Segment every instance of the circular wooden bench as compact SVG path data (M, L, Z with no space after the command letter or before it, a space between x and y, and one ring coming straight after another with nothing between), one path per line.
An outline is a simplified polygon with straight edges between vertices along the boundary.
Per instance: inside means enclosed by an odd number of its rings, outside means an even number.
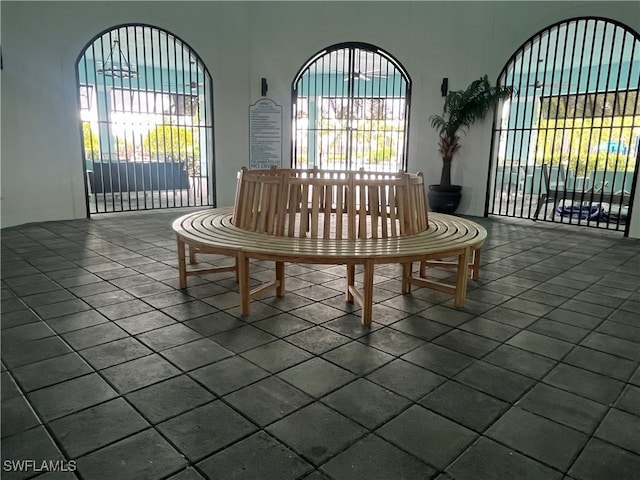
M335 178L323 171L324 179L300 177L297 171L286 170L244 171L239 174L236 206L205 210L182 216L172 224L177 237L181 289L187 287L187 276L217 271L236 271L241 299L241 312L248 315L250 298L274 286L279 297L285 294L284 263L343 264L347 266L346 301L356 300L362 307L362 323L370 327L372 314L374 268L376 264L398 263L403 265L402 292L409 293L412 285L424 286L454 294L456 307L464 304L469 275L477 279L480 249L486 237L486 230L474 222L454 216L431 213L427 215L422 176L400 173L387 178ZM250 290L249 285L249 259L275 261L276 272L274 281ZM235 258L235 264L227 267L202 268L186 267L188 244L190 264L196 264L196 253L221 254ZM451 285L427 279L424 273L425 267L433 264L457 268L456 283ZM364 277L361 290L355 287L355 265L364 266ZM412 275L412 263L421 262L420 277ZM321 189L308 187L321 184ZM443 258L454 258L444 263Z

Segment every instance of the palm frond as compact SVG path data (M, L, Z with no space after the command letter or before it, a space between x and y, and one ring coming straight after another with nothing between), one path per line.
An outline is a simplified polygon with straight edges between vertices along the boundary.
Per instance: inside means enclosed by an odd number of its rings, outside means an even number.
M487 75L473 81L465 90L449 92L445 101L442 115L434 115L429 118L432 126L438 133L441 139L449 138L446 144L450 145L453 138L457 140L458 132L467 130L473 123L484 118L489 111L498 106L500 101L512 97L515 91L512 87L491 86Z

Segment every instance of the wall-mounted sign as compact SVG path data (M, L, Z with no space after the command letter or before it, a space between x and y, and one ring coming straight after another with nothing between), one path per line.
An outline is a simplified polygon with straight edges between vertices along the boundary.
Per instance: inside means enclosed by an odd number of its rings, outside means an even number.
M277 105L273 100L267 99L262 99L249 107L249 139L250 143L249 148L249 168L254 169L269 168L273 166L280 168L282 165L282 106Z

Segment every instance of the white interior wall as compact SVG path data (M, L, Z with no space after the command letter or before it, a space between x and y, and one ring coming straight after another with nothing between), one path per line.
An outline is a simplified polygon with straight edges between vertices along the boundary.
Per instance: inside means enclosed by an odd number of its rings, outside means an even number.
M3 64L1 88L2 100L2 193L2 227L37 221L82 218L86 216L76 93L75 60L85 45L100 31L124 23L144 23L163 28L186 41L202 58L213 77L217 202L221 206L233 203L236 171L248 162L248 107L260 98L260 77L268 78L268 97L284 107L283 162L287 167L290 157L290 89L292 79L305 60L324 47L344 41L361 41L376 44L398 58L413 79L409 145L409 170L424 172L428 182L438 184L441 164L437 151L437 137L428 122L429 115L442 111L441 79L448 76L450 89L460 89L485 72L494 80L508 59L530 36L553 23L570 18L589 15L613 18L640 32L640 2L591 1L587 2L363 2L21 2L1 1ZM463 146L453 165L453 181L464 186L460 214L483 215L491 133L490 119L472 129L463 139ZM640 195L636 196L631 235L640 239Z

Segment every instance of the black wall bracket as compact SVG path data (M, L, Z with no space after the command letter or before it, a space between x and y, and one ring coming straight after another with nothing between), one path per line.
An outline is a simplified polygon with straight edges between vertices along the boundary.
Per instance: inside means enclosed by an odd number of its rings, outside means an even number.
M266 97L268 89L267 79L265 78L261 78L261 95Z
M443 79L441 85L441 93L443 97L446 97L448 93L448 78L446 77L444 78Z

